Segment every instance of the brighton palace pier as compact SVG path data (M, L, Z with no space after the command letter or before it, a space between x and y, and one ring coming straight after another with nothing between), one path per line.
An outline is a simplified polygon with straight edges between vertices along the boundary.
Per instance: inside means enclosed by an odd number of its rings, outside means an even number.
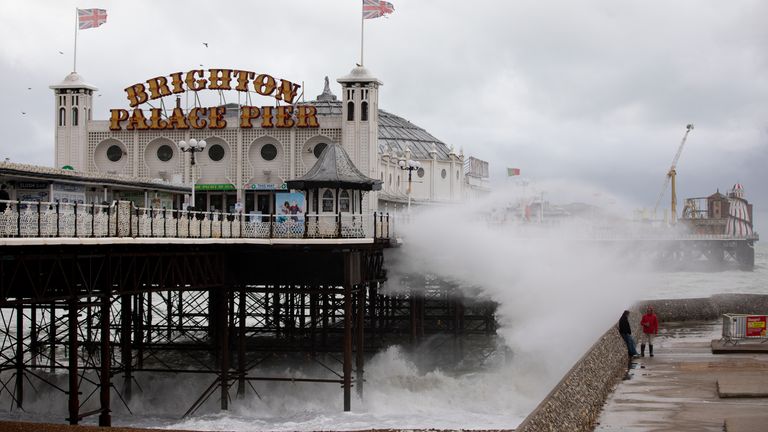
M0 161L0 294L0 402L20 413L46 400L46 414L74 424L87 421L111 426L113 410L140 415L150 381L162 374L179 383L163 391L171 400L197 392L178 416L229 406L233 398L268 397L263 381L340 386L339 409L351 410L352 390L363 396L365 358L386 345L417 343L427 335L438 335L462 353L462 335L495 333L494 304L462 296L455 287L414 275L406 287L381 287L386 278L384 251L398 245L396 214L411 205L438 205L468 199L487 192L488 163L464 156L405 119L378 109L380 82L365 68L357 67L340 79L340 97L333 94L329 80L316 100L304 102L298 85L264 74L223 69L168 74L125 87L129 107L110 110L109 120L92 120L95 89L74 72L54 86L55 169ZM199 102L198 91L233 94L239 102L206 107ZM264 366L291 361L316 366L301 374L277 373ZM205 377L206 385L194 391L182 384L188 376ZM466 355L484 355L476 350L463 350Z

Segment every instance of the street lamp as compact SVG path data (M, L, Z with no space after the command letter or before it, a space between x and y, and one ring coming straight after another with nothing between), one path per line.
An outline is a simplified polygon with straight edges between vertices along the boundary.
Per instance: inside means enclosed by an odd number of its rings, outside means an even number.
M407 159L409 160L399 160L398 164L401 170L408 170L408 188L407 192L408 198L408 213L410 213L411 200L412 182L412 171L422 168L422 164L417 161Z
M192 190L191 199L193 208L196 204L195 199L195 182L196 184L195 167L196 164L195 159L195 153L202 152L205 148L207 143L204 139L199 141L193 138L188 141L190 142L183 141L179 141L178 146L182 152L190 152L191 156L191 162Z

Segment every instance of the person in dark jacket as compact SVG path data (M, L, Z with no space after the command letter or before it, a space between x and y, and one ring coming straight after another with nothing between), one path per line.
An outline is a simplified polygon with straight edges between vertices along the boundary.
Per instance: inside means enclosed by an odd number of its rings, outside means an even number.
M627 346L629 357L637 357L638 355L636 350L635 343L632 337L631 332L631 327L629 321L629 316L630 312L627 310L625 310L622 315L619 321L618 325L618 329L619 333L624 340Z

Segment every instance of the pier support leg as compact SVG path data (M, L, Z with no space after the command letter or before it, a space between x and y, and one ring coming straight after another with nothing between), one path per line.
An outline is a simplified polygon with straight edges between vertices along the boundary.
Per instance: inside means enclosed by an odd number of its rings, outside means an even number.
M131 337L132 333L131 329L132 315L131 307L132 305L132 300L130 295L121 295L121 302L121 360L123 365L124 375L124 379L123 394L126 401L130 401L132 393L132 354Z
M69 381L68 394L69 396L68 401L69 421L70 425L77 425L79 421L79 398L78 375L78 354L79 350L78 343L78 310L76 298L70 298L68 310L68 327L69 351L68 374Z
M228 403L229 399L228 392L228 387L229 353L228 334L229 326L227 321L229 316L228 311L228 291L222 288L217 294L216 305L217 310L216 317L217 320L216 327L218 331L219 355L221 388L221 410L228 410Z
M240 285L238 308L238 388L237 392L238 398L243 398L245 394L245 371L246 367L245 350L245 341L246 301L247 297L244 285Z
M110 427L111 423L110 392L111 388L110 365L110 329L109 325L110 319L110 295L108 290L102 295L101 304L101 314L100 331L101 335L100 352L100 403L101 413L99 417L99 426L106 427Z
M344 318L343 363L343 380L344 402L344 411L351 411L351 384L352 362L352 327L351 323L352 315L352 287L349 283L344 285Z
M365 286L361 285L358 286L357 303L357 310L355 323L356 325L356 339L355 343L356 355L356 376L355 383L358 396L362 399L363 395L364 369L364 331L365 309L365 303L366 293Z
M23 401L24 395L23 391L24 379L24 365L23 354L24 356L23 345L24 338L23 331L24 327L23 312L23 305L19 304L16 308L16 343L16 399L17 407L21 409L23 405Z

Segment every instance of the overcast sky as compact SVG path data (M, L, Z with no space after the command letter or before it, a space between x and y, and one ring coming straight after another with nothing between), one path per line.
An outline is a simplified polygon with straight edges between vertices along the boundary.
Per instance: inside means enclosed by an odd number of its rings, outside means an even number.
M679 197L703 196L741 181L760 213L768 211L768 173L768 24L768 2L761 0L582 0L390 0L397 10L389 18L365 21L365 65L383 81L380 107L410 120L450 145L490 162L494 181L503 183L505 167L520 167L524 176L540 184L577 184L583 201L611 195L637 206L653 206L688 122L696 123L678 166ZM14 161L53 165L54 98L48 86L59 82L71 71L76 7L108 9L109 18L105 26L79 32L77 71L100 91L93 110L94 119L106 119L110 108L126 108L124 88L149 78L200 67L242 68L305 83L307 97L320 94L325 74L340 94L336 80L360 61L360 0L133 1L3 0L0 4L0 84L2 91L0 157Z

